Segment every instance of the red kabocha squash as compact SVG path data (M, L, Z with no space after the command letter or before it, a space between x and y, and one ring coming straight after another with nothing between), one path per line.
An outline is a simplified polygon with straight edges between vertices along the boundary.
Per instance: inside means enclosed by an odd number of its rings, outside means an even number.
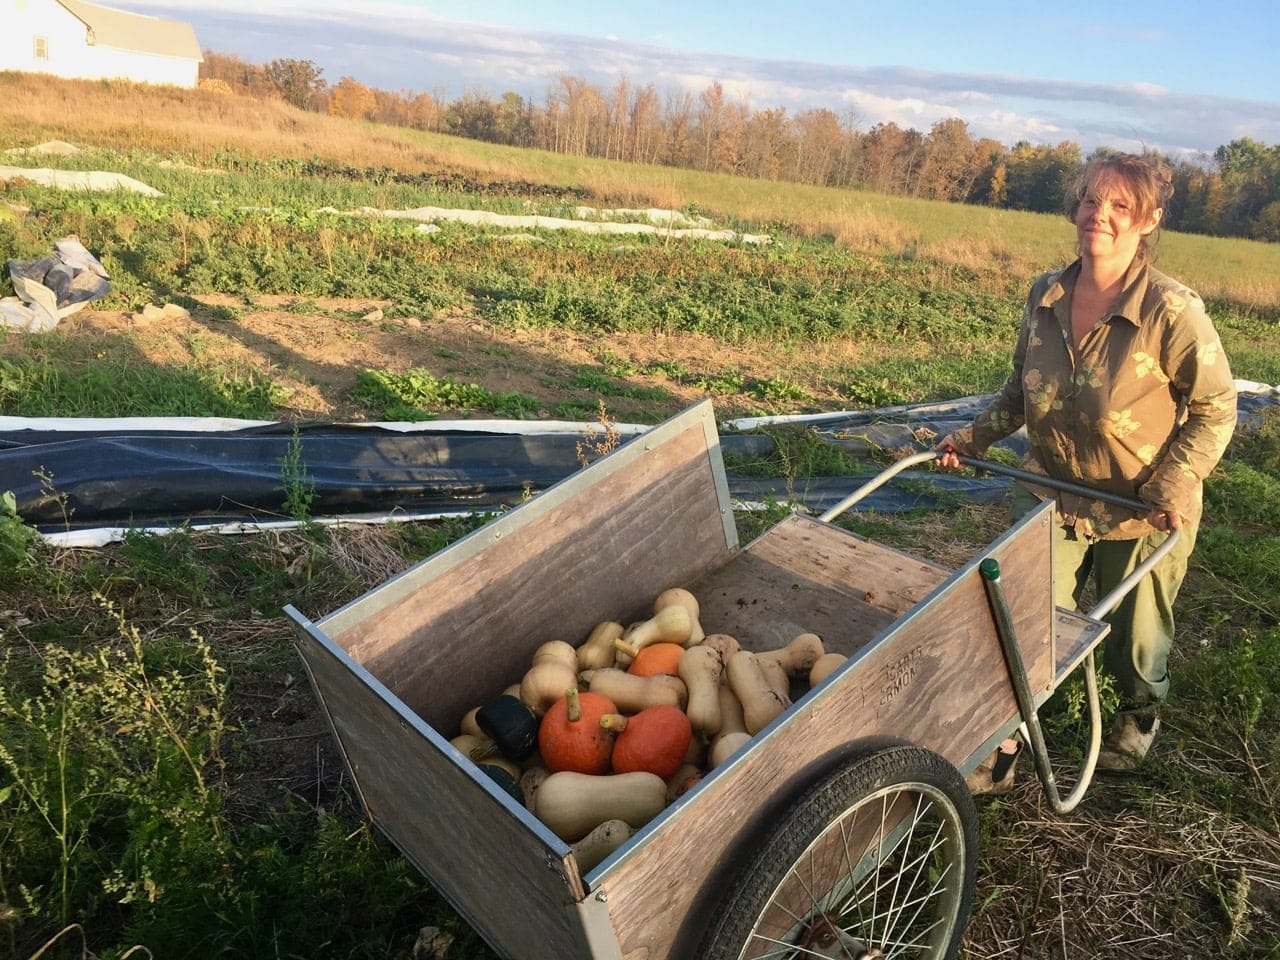
M601 717L616 713L616 705L604 695L570 689L550 707L540 723L538 735L539 752L546 767L553 772L569 771L597 775L609 772L615 734L601 725Z
M679 708L668 705L656 705L642 710L630 717L607 713L599 722L604 729L618 731L617 741L613 744L612 767L615 773L623 773L643 771L655 774L665 780L673 776L684 762L692 739L692 727L686 714Z

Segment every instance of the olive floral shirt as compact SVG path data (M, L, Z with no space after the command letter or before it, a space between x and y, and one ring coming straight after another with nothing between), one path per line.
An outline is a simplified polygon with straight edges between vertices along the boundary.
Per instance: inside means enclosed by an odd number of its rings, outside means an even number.
M1159 510L1174 510L1195 524L1202 513L1202 482L1222 457L1234 430L1237 414L1235 383L1217 333L1198 294L1139 260L1130 268L1112 308L1074 347L1071 332L1071 298L1081 267L1079 260L1064 269L1041 275L1033 285L1024 311L1011 374L990 404L956 439L978 453L1025 424L1030 445L1023 469L1141 500ZM1057 497L1059 518L1087 539L1132 539L1153 532L1146 519L1123 507L1045 488L1035 488L1041 498Z

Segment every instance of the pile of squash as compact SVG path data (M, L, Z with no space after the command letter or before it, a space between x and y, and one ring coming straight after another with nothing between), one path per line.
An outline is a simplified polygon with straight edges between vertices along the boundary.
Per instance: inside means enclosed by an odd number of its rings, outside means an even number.
M804 632L776 651L745 651L731 635L704 633L697 599L687 589L671 588L655 598L652 617L625 628L617 621L600 622L577 648L565 641L549 641L538 648L522 681L491 702L469 711L452 743L573 848L580 870L589 870L791 705L792 685L813 686L846 658L825 651L818 635Z

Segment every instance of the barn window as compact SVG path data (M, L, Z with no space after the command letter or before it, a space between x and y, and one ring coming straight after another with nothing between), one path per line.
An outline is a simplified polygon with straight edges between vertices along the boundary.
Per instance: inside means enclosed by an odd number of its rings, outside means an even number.
M34 38L34 58L37 60L49 60L48 47L48 41L47 37L38 36Z

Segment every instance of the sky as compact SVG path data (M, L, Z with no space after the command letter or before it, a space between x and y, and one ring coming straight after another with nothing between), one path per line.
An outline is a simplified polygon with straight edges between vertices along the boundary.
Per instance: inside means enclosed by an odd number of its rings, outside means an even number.
M285 58L312 60L331 84L348 75L370 87L428 93L450 101L469 91L497 98L511 90L540 106L561 76L579 77L606 91L624 77L634 87L652 83L661 96L722 84L727 97L757 110L784 107L790 115L813 108L829 108L862 130L887 121L925 133L939 120L959 117L975 137L1046 144L1075 141L1087 152L1099 146L1128 150L1149 148L1192 161L1239 137L1280 145L1280 5L1271 0L1147 0L1053 3L1001 0L775 0L396 0L102 0L109 6L192 23L201 47L256 63Z

